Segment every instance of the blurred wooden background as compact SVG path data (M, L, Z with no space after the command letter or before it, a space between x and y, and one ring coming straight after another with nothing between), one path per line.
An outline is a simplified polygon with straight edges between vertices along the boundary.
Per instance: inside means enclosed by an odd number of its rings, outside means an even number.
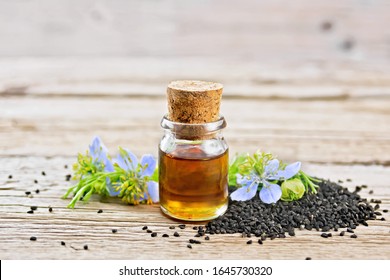
M69 185L62 178L68 170L58 170L65 164L72 164L78 151L83 153L94 135L100 135L113 154L118 145L130 148L138 155L149 153L157 154L157 145L162 134L159 123L166 110L165 90L169 81L176 79L215 80L225 85L222 109L228 123L225 135L232 152L252 152L259 148L272 152L285 161L302 160L305 171L334 180L352 178L351 189L358 184L367 184L375 190L373 197L381 199L385 208L390 205L390 75L390 0L313 1L263 0L165 1L19 0L0 2L0 208L2 221L0 239L3 258L102 258L101 253L59 252L50 242L62 239L75 244L83 242L83 233L96 223L105 230L106 220L89 220L96 209L107 208L110 221L128 223L135 228L123 228L127 233L119 238L134 247L115 248L116 238L106 237L102 243L99 230L85 234L93 237L92 248L110 247L111 252L103 254L105 258L215 258L303 258L319 237L310 232L296 237L297 243L287 245L288 254L275 242L269 245L266 253L250 248L242 255L242 244L216 255L212 248L191 255L179 253L166 241L165 254L155 256L156 244L148 244L150 250L140 255L128 255L137 249L131 241L149 207L131 208L116 204L104 205L96 199L76 213L65 208L67 201L58 199ZM348 242L319 244L311 256L317 258L390 258L389 223L374 222L374 232L370 236L370 229L360 229L368 235L359 246L351 247ZM49 217L56 227L48 233L42 225L48 220L47 212L26 219L28 206L34 204L42 207L55 206L57 214ZM36 187L32 181L45 168L53 176L39 179L41 194L31 199L23 193ZM173 222L161 215L157 207L153 207L149 226ZM32 245L28 239L33 234L46 237L45 249ZM6 179L13 173L14 179Z

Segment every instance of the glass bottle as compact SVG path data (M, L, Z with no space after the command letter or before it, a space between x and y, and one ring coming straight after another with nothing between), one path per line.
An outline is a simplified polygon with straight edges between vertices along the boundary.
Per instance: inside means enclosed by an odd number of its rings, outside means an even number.
M160 205L163 212L171 217L183 220L201 221L215 218L221 215L226 211L228 204L228 166L229 168L228 146L223 137L222 131L226 126L226 120L221 116L217 121L200 124L195 124L172 122L165 115L160 123L165 132L161 140L159 147L159 187Z

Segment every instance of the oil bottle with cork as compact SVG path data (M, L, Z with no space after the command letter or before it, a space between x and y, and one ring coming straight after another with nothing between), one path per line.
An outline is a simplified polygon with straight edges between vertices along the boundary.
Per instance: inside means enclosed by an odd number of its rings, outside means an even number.
M197 81L185 81L172 81L168 86L167 92L168 106L168 114L162 118L161 125L165 132L160 142L159 149L159 187L160 205L163 212L171 217L183 220L201 221L213 219L221 215L226 211L228 204L228 173L229 161L227 144L222 134L222 130L226 127L226 120L219 114L223 87L220 83Z

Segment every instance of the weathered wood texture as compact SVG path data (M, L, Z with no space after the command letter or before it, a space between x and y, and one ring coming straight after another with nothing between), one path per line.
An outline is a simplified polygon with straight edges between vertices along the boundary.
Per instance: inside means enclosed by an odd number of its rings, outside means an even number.
M369 221L369 227L360 226L356 230L359 239L353 239L348 236L340 237L335 233L333 238L325 239L320 237L320 233L316 231L297 231L296 236L264 242L262 246L255 243L250 246L246 244L247 238L243 238L238 235L211 235L210 241L205 241L190 250L186 247L188 240L197 233L191 228L196 223L188 223L186 229L182 230L178 228L171 230L167 227L181 223L163 216L158 206L137 206L133 207L122 204L120 200L112 200L108 203L99 201L95 196L89 204L79 204L75 210L65 209L68 200L63 200L59 198L65 191L69 183L64 179L69 170L64 169L64 164L71 164L74 157L59 157L47 158L35 157L6 157L0 159L2 168L0 176L0 214L1 218L0 231L0 259L158 259L302 259L309 257L316 259L390 259L390 213L384 213L385 221ZM305 169L309 172L332 180L353 178L351 182L344 183L353 189L355 185L368 184L370 189L364 189L361 194L366 197L383 200L382 209L390 209L390 204L388 183L390 168L379 166L347 166L306 164ZM153 238L141 228L145 225L159 233L157 238ZM33 214L26 214L30 206L38 206L38 210ZM27 190L33 192L32 199L23 193ZM170 238L161 238L162 233L170 233ZM33 242L29 240L30 236L37 236L37 241ZM173 237L173 231L178 231L181 237ZM12 174L14 179L3 179L8 174ZM89 247L89 251L81 250L86 243ZM112 228L119 230L116 234L111 233ZM65 241L67 246L61 246L60 241ZM52 213L47 210L50 206L54 209ZM37 188L41 189L39 194L34 193ZM374 194L369 195L368 190L374 190ZM103 209L103 213L98 214L97 209ZM46 171L46 176L41 175L42 170ZM38 184L33 183L34 178L38 180Z
M272 152L285 161L302 160L305 172L333 180L342 179L351 190L357 185L366 184L369 188L362 191L363 196L382 200L382 209L390 209L390 30L390 1L238 1L154 1L35 1L0 1L0 259L11 259L305 259L390 259L390 214L384 213L385 221L369 221L369 227L357 227L357 239L346 237L321 238L316 231L298 231L296 236L249 246L239 235L212 235L211 240L189 250L185 242L195 234L190 226L180 231L181 237L152 238L141 229L144 224L161 233L173 233L167 226L180 223L161 214L157 205L132 207L122 204L120 200L100 201L95 196L89 204L79 204L75 210L66 209L68 200L59 199L69 185L65 178L77 152L84 152L93 135L100 135L113 155L117 146L128 147L138 155L149 152L157 156L157 145L162 134L159 122L166 110L165 90L169 81L177 79L201 79L222 82L225 86L221 110L229 123L225 135L232 153L261 149ZM39 209L33 214L26 213L33 204ZM24 191L33 191L33 198L25 196ZM30 235L38 238L36 242L29 241ZM89 251L79 250L88 243ZM40 175L43 169L48 176Z

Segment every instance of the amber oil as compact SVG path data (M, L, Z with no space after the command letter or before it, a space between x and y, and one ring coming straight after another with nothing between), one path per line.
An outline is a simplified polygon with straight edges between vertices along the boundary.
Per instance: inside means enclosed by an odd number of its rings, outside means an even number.
M171 153L167 153L159 149L159 175L160 205L163 212L172 217L183 220L191 220L196 221L209 220L217 217L221 215L226 211L228 202L228 150L226 149L222 154L216 155L209 155L196 145L191 145L176 149Z

